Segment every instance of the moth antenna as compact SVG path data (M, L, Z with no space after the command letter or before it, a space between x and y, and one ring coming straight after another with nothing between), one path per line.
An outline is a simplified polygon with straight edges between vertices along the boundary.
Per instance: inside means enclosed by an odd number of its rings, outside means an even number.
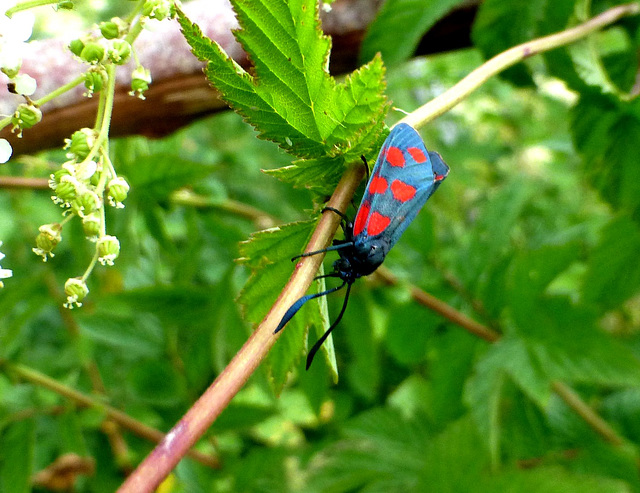
M312 256L317 254L322 253L333 251L352 246L352 243L342 243L337 245L333 245L324 249L319 250L305 253L292 257L291 261L294 261L300 258Z
M368 183L368 182L370 178L370 171L368 163L364 155L361 155L360 157L364 164L366 176L365 182Z
M347 288L342 308L338 316L333 323L321 337L313 346L309 352L307 357L306 366L306 370L308 370L313 360L315 355L322 345L326 340L330 334L332 330L336 327L341 320L345 312L347 305L351 288L353 282L349 282ZM347 282L345 280L341 287Z
M307 301L323 296L330 294L343 288L348 281L344 281L340 286L329 289L320 293L317 293L304 296L297 300L287 311L281 320L274 332L274 334L278 333Z

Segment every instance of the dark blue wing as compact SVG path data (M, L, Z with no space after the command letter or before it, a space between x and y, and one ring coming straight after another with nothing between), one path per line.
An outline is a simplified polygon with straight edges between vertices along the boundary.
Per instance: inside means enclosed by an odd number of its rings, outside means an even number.
M359 243L365 243L379 238L383 240L387 251L394 245L425 203L448 174L449 168L436 152L428 152L420 136L412 126L403 123L394 127L383 145L378 157L354 222L354 240Z

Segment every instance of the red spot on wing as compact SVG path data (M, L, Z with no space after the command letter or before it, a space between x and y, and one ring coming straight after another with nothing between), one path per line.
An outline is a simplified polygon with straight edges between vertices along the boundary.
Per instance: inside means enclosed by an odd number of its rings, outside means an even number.
M406 202L414 197L416 193L416 188L403 182L399 180L394 180L391 185L391 190L393 195L395 199L401 202Z
M396 147L390 147L387 151L386 158L390 165L396 167L403 167L405 164L405 159L403 153L400 148Z
M371 181L368 189L369 193L374 194L381 194L385 193L388 187L388 184L386 179L378 175L374 175Z
M421 163L427 161L427 158L421 149L414 147L409 147L407 150L412 157L416 162Z
M438 182L439 182L445 179L446 175L435 175L434 178L435 181Z
M370 205L367 203L363 203L360 207L354 223L353 234L356 236L360 234L364 229L368 215L369 217Z
M367 232L370 236L374 236L379 234L383 232L387 227L390 223L391 219L379 213L374 211L370 216L368 225Z

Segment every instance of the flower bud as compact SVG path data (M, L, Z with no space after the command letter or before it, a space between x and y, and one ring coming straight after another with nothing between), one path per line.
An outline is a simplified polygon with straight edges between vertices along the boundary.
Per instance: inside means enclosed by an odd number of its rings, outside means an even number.
M103 37L107 39L114 39L120 36L120 32L118 24L112 21L104 22L99 24L99 28Z
M99 214L95 212L86 215L82 218L82 224L84 233L87 238L93 241L96 240L100 233L100 228L102 223L101 218Z
M13 79L15 93L22 95L30 96L34 94L37 88L37 84L36 80L32 77L26 74L19 74Z
M77 194L78 184L77 179L71 175L64 175L60 177L60 181L55 187L55 197L63 203L68 203L75 199Z
M102 61L104 57L105 53L104 47L100 44L96 42L87 42L81 52L80 58L85 61L92 64L96 64Z
M95 131L88 128L83 128L74 132L70 139L65 139L65 144L64 149L68 150L66 156L70 159L74 159L81 162L89 153L91 148L95 142Z
M12 118L12 123L15 129L17 128L21 130L30 128L42 120L42 113L39 108L32 104L22 103L17 108Z
M96 247L98 255L98 260L104 265L114 265L114 260L119 256L120 248L119 240L115 236L109 235L105 235L97 241Z
M72 206L74 210L78 215L82 217L95 211L99 209L102 205L102 200L96 193L91 190L85 190L84 192L78 195Z
M80 39L74 39L69 43L68 47L73 54L79 57L81 56L82 51L85 47L85 43Z
M10 51L5 48L1 54L0 52L0 71L6 75L9 79L13 79L17 76L22 65L22 58L17 51Z
M144 5L142 11L142 15L154 19L161 21L168 17L172 17L175 13L175 7L173 3L167 0L147 0Z
M152 81L150 72L148 69L144 69L142 66L138 66L132 73L132 79L131 83L132 91L129 92L129 95L136 96L144 100L144 92L148 89L151 82Z
M84 84L87 89L87 91L84 95L88 97L92 97L93 93L100 92L106 81L107 77L105 71L100 67L95 67L95 70L91 70L87 71L84 75Z
M111 42L107 52L108 57L114 64L118 65L122 65L126 63L129 59L131 54L131 45L126 41L117 39Z
M74 305L78 307L82 306L81 302L87 295L89 291L85 281L80 278L69 278L65 283L65 288L64 288L67 299L63 306L69 309L73 308Z
M52 251L62 239L61 234L62 226L58 223L53 223L40 226L39 233L36 238L36 244L37 248L33 248L34 253L43 257L43 261L47 262L47 256L53 257L54 255Z
M130 186L124 178L120 177L116 177L109 182L107 186L108 194L109 201L111 205L117 208L123 208L124 206L122 203L127 197Z
M3 164L7 162L10 158L12 154L12 147L10 143L5 139L0 139L0 164Z

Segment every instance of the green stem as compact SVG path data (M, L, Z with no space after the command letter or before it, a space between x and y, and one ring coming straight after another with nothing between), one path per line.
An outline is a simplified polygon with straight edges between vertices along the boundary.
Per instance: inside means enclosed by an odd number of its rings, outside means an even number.
M8 9L5 13L7 17L11 18L13 14L21 11L26 10L37 7L46 5L57 4L60 0L29 0L18 4L13 7Z
M474 91L483 85L487 80L508 68L534 55L573 43L617 21L622 17L640 14L640 3L631 3L612 8L584 23L561 32L518 45L495 56L473 71L463 79L448 90L411 113L400 121L416 127L420 127L448 111L465 99Z
M138 17L136 21L131 27L129 31L124 40L131 44L135 41L144 28L142 20L142 17Z
M41 106L46 103L53 99L70 90L83 83L85 79L84 73L75 79L53 91L50 93L35 101L34 102L37 106Z

